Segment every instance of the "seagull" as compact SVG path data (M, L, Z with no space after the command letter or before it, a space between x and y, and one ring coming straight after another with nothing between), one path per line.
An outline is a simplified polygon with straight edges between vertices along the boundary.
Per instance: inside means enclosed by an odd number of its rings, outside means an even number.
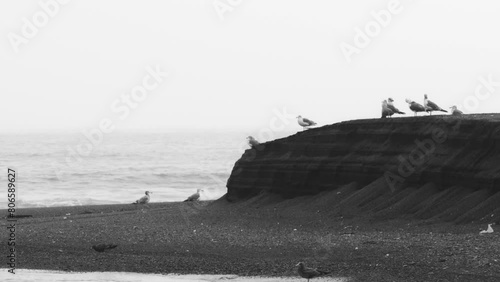
M248 136L248 138L247 136L248 142L251 148L258 147L256 146L260 145L260 142L259 142L254 138L252 136Z
M409 108L415 113L415 116L417 116L417 112L424 112L425 110L424 106L409 99L404 100L409 104Z
M387 104L388 108L394 112L394 113L401 114L405 114L405 112L402 112L397 109L393 104L394 100L392 98L388 98L388 102Z
M184 201L184 202L193 201L198 201L200 197L200 192L204 190L200 189L197 189L197 192L190 196L185 200Z
M303 128L304 129L307 127L316 125L316 122L313 121L306 118L302 118L300 115L298 116L297 117L299 125L301 125Z
M112 249L117 247L117 245L115 244L96 244L98 245L93 245L92 248L93 249L98 252L103 252L107 249Z
M455 106L450 107L450 108L452 111L452 115L457 116L463 115L463 112L457 109L457 106L453 105Z
M488 224L488 226L487 230L484 230L480 231L480 234L484 234L493 233L494 231L492 227L492 224Z
M152 192L146 191L145 194L146 195L142 197L133 203L134 204L145 204L149 203L150 199L150 194L149 196L150 192L152 195Z
M428 98L427 94L424 94L424 102L425 110L431 114L432 114L432 111L438 111L447 112L447 111L441 108L436 104L428 99Z
M391 117L394 113L391 109L388 108L388 104L387 100L383 100L382 103L382 114L381 118L386 118L387 116Z
M301 277L306 278L308 282L309 282L309 278L310 279L328 274L331 272L327 272L312 268L305 267L304 263L300 262L295 266L298 266L298 273Z

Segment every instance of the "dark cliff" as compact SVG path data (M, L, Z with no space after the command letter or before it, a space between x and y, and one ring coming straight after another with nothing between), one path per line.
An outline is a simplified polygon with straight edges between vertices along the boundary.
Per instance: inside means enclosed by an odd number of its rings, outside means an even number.
M236 163L227 184L228 189L226 199L230 201L240 201L264 192L278 195L285 199L334 191L333 195L339 195L341 191L343 199L332 199L338 208L343 206L371 213L384 213L385 209L397 210L398 205L423 218L439 215L447 220L468 221L491 214L496 210L500 213L500 114L484 114L459 117L447 116L433 116L349 121L307 130L288 137L265 143L254 149L248 149ZM410 206L404 205L404 201L413 201ZM459 207L464 208L463 212L453 211Z

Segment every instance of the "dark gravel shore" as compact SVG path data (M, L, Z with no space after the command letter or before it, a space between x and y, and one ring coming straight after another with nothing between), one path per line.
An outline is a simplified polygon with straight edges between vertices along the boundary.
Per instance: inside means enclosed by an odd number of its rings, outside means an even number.
M319 197L304 197L286 201L253 199L240 203L228 203L223 199L213 202L183 203L154 203L142 206L130 205L116 205L21 209L16 214L34 216L18 219L16 232L18 268L45 269L72 271L120 271L154 273L223 274L276 276L296 276L296 269L292 267L300 261L310 265L332 271L333 276L352 277L354 281L500 281L500 232L487 235L479 235L479 227L486 228L484 224L453 225L409 220L382 220L372 221L366 218L358 217L348 219L332 215L322 207L307 205L311 201ZM91 246L98 243L117 243L117 248L101 253L94 251ZM6 242L7 232L2 232L2 242ZM6 229L4 220L1 228Z

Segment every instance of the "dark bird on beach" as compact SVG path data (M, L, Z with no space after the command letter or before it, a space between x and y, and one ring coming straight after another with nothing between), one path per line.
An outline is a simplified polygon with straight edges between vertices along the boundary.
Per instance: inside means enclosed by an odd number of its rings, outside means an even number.
M329 274L331 272L322 271L317 269L311 268L306 267L303 262L299 262L296 266L298 266L298 274L302 277L307 279L308 282L310 279L321 276Z
M459 116L463 115L463 112L457 109L457 106L453 105L455 106L450 107L450 108L452 111L452 115L455 116Z
M393 111L388 108L388 105L387 100L383 100L382 103L382 114L381 118L391 117L394 113Z
M420 104L409 99L404 100L409 104L409 108L415 113L415 117L417 114L417 112L424 112L425 110L424 106L423 106Z
M251 148L254 148L258 146L259 144L260 146L260 142L257 141L254 137L250 136L247 137L248 141L248 142Z
M149 196L150 192L152 195L152 192L146 191L145 194L146 195L142 197L133 203L131 204L145 204L149 203L150 199L150 194Z
M115 244L96 244L98 245L93 245L92 247L95 251L99 252L103 252L107 249L112 249L117 247L117 245Z
M190 196L185 200L184 201L184 202L193 201L198 201L200 197L200 192L204 191L201 189L197 189L197 192Z
M447 111L441 108L436 104L428 99L428 98L427 94L424 94L424 106L426 111L430 113L428 114L432 114L432 111L438 111L447 112Z
M392 111L395 113L400 114L405 114L405 112L402 112L393 105L394 100L392 98L388 98L388 100L387 107Z
M298 117L297 115L298 123L298 124L302 126L304 131L305 128L316 125L316 122L313 121L306 118L303 118L300 114Z

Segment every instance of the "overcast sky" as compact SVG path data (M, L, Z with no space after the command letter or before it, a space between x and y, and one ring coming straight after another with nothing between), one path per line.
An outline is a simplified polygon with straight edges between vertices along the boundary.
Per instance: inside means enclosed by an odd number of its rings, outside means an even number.
M400 110L410 112L404 99L408 97L422 103L424 92L433 101L445 109L455 104L466 112L500 112L500 72L500 1L418 1L244 0L113 0L73 0L66 4L44 0L2 0L0 4L0 106L1 132L71 130L98 128L101 121L107 118L118 130L238 130L257 131L264 128L297 129L296 120L279 119L278 113L286 112L293 117L299 114L314 120L321 125L352 119L380 117L380 106L383 99L392 97ZM463 101L478 102L465 109ZM53 3L44 8L38 3ZM487 87L483 80L493 80ZM124 95L133 100L122 100Z

